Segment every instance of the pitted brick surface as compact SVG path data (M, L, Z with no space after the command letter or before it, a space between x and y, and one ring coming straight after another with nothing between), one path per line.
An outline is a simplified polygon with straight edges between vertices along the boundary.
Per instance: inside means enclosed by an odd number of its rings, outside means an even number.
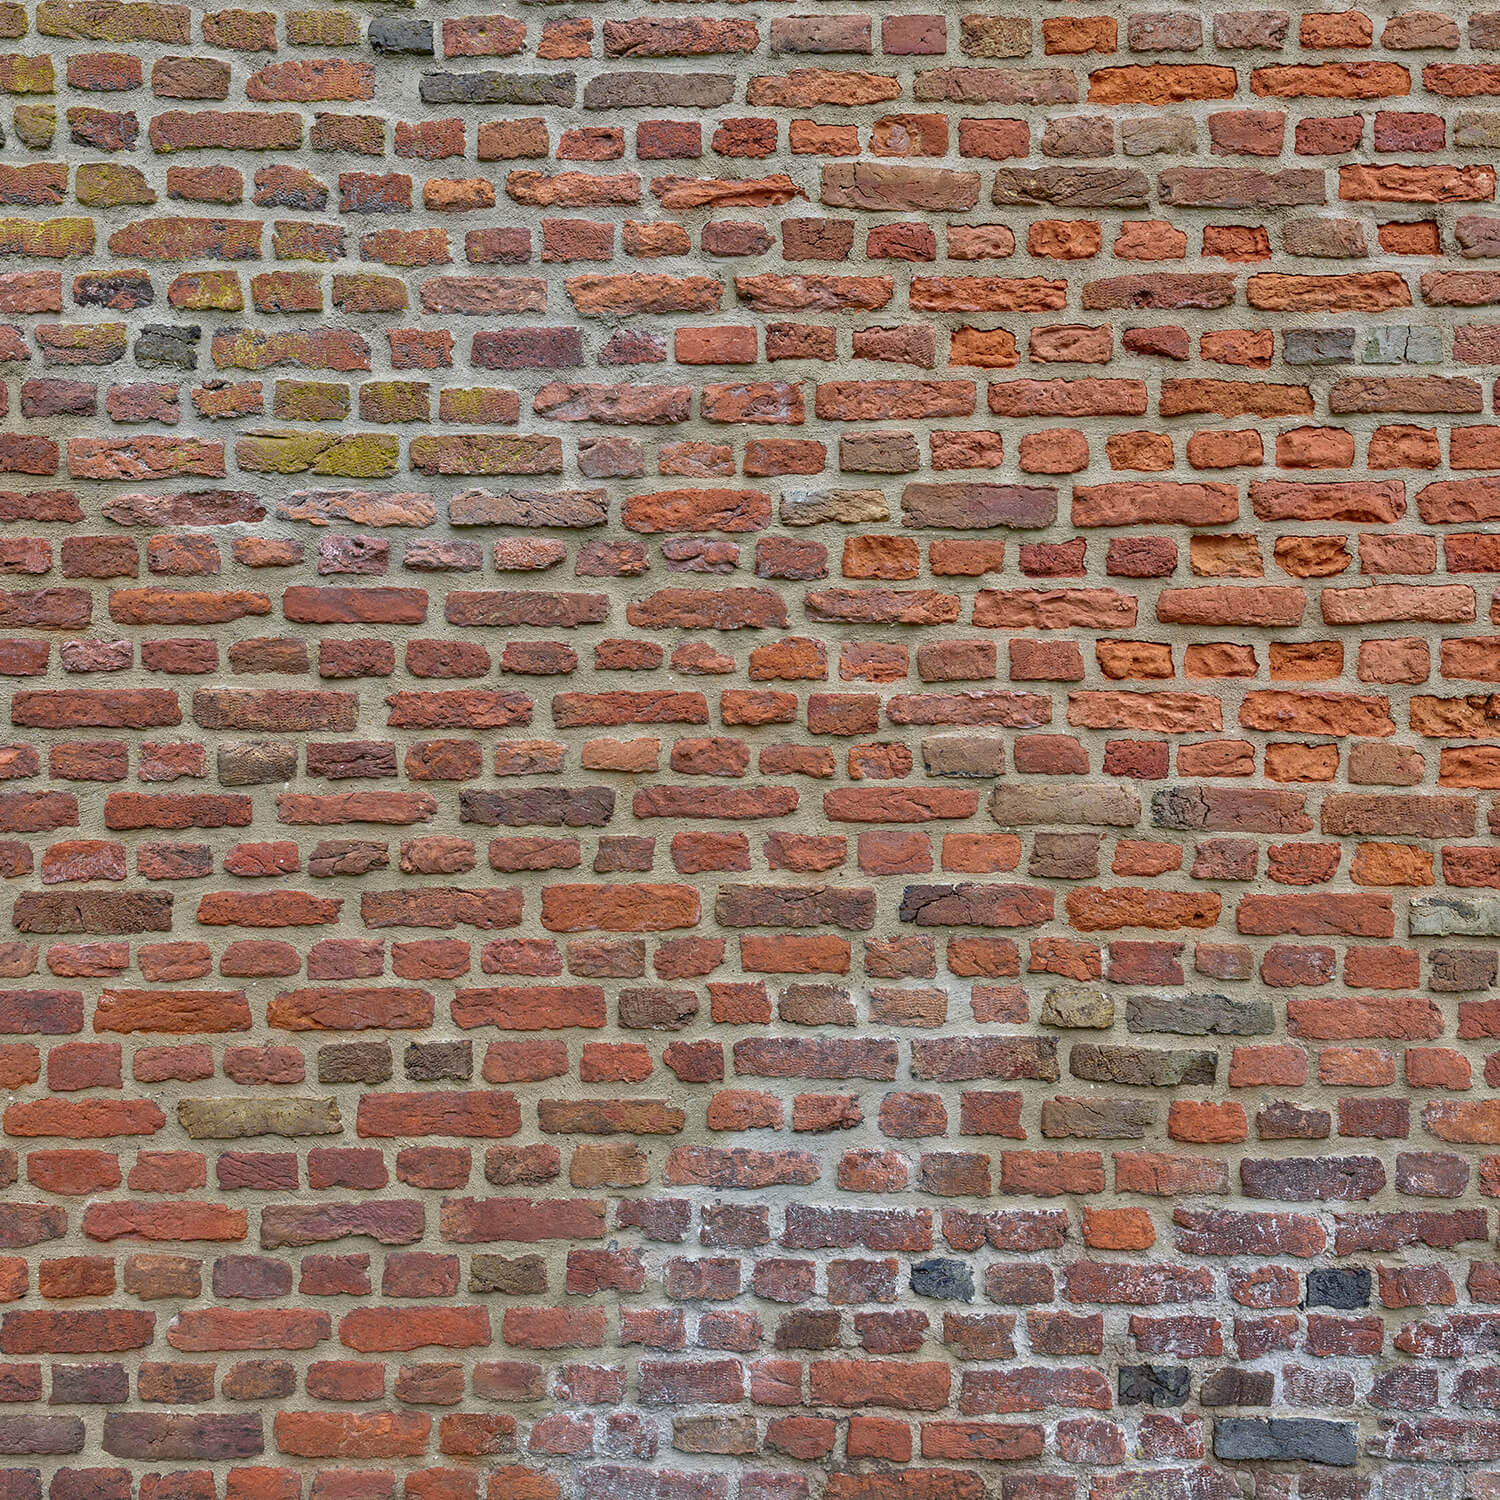
M654 3L208 10L136 0L0 3L0 713L0 1086L0 1500L1496 1500L1500 1495L1500 1050L1500 431L1493 388L1500 359L1500 12L1130 9L1104 4Z

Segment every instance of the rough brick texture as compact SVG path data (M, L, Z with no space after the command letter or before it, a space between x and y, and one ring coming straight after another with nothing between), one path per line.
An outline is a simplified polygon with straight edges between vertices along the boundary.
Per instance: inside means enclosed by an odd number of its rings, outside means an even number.
M1500 1500L1500 689L1500 208L1500 11L1141 9L1064 4L625 3L204 10L142 0L0 2L0 572L0 879L0 1500Z

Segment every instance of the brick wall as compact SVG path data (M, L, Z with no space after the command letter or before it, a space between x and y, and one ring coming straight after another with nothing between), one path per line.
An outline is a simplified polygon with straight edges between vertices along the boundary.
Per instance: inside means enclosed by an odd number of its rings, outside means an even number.
M1105 4L656 3L207 10L133 0L0 3L1 572L0 921L0 1500L1496 1500L1500 1495L1500 1050L1500 604L1500 435L1492 383L1500 355L1500 12L1118 9Z

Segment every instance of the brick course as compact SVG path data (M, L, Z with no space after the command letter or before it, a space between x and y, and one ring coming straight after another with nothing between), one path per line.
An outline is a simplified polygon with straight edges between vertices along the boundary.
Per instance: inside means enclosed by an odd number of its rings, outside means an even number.
M149 0L6 0L0 16L0 677L0 913L0 1500L1498 1500L1500 977L1500 322L1500 12L1069 8L657 3L205 10Z

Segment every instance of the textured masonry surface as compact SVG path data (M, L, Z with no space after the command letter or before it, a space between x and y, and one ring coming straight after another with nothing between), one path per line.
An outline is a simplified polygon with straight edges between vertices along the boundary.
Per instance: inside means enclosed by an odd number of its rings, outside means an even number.
M1500 605L1500 209L1500 11L1147 9L1095 4L691 0L210 10L115 0L0 2L0 779L0 1500L1496 1500L1500 1495Z

